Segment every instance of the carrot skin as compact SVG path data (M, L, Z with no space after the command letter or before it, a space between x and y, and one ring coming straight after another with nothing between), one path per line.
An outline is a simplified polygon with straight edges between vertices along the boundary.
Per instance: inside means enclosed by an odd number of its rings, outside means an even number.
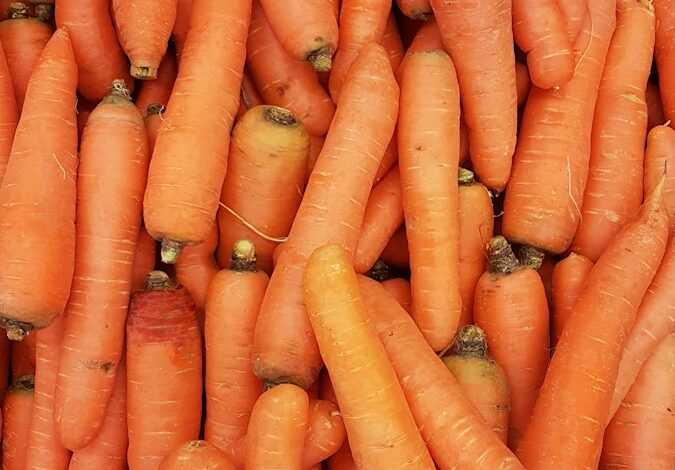
M11 151L12 144L19 118L12 80L5 55L4 50L0 43L0 183L5 173Z
M389 16L384 33L380 42L387 52L392 68L394 71L398 70L404 55L404 49L394 13L392 12Z
M572 313L574 306L585 286L587 278L593 266L593 262L584 256L573 252L567 257L556 264L553 272L552 285L552 337L553 345L555 345L561 336L564 329L565 324Z
M220 269L215 258L215 252L218 245L218 230L215 224L208 238L200 244L186 247L180 254L177 260L175 267L176 279L190 294L196 306L201 313L205 308L207 295L210 283Z
M675 234L675 130L667 125L660 125L653 128L648 135L644 166L644 191L647 195L656 187L660 180L665 171L665 186L663 198L670 221L670 230L671 234Z
M400 278L394 278L382 282L382 285L392 297L394 297L401 306L409 313L412 311L412 300L410 284L407 280Z
M308 426L304 444L302 468L309 469L328 459L339 450L346 441L346 433L343 421L339 410L334 402L323 400L310 400L309 409Z
M664 124L666 121L660 94L658 86L651 82L647 83L646 97L648 120L647 128L650 130L656 126Z
M206 441L188 441L171 452L162 462L157 470L236 470L236 468L222 451L212 444Z
M589 11L588 6L588 0L559 0L558 3L560 10L565 20L567 33L570 43L574 44L583 26L583 23Z
M517 94L518 108L521 109L526 102L532 85L530 79L529 72L526 65L516 61L516 78Z
M13 381L25 375L35 375L36 345L36 334L29 334L21 342L11 342L11 362L11 376Z
M407 240L405 227L403 227L394 234L381 254L381 258L387 265L400 268L407 269L409 268L409 259L408 240Z
M672 8L671 3L666 0L654 0L653 4L656 16L656 26L655 59L659 75L659 87L665 116L669 120L675 120L675 79L674 75L675 67L675 12Z
M34 398L34 377L30 375L25 375L16 380L4 399L2 411L3 422L2 431L2 470L26 470L26 444L29 440Z
M176 50L177 58L180 59L184 48L190 26L193 0L177 0L176 15L172 33L173 40L176 46Z

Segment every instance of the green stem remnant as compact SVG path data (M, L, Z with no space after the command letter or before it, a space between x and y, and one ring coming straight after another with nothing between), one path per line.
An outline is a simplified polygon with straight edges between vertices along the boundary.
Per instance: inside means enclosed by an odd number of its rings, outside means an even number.
M248 240L237 240L233 245L232 253L231 255L230 270L241 272L254 272L257 270L256 265L256 253L254 244Z
M455 339L452 349L453 354L465 357L469 356L483 359L487 359L487 353L488 349L485 332L479 327L475 325L466 325L460 329Z
M459 171L458 176L458 181L460 185L469 185L475 183L475 176L473 172L467 169L459 167Z
M520 268L520 264L509 243L503 236L496 236L488 243L487 248L488 266L489 272L496 274L508 274L513 272Z
M311 63L315 70L319 72L327 72L331 70L332 64L332 52L331 48L327 47L323 47L311 52L307 57L307 61Z
M298 122L293 114L288 110L284 108L276 106L266 106L263 112L263 116L265 120L272 123L280 126L287 127L297 126Z
M175 264L180 253L184 247L184 243L164 238L161 243L161 260L166 264Z

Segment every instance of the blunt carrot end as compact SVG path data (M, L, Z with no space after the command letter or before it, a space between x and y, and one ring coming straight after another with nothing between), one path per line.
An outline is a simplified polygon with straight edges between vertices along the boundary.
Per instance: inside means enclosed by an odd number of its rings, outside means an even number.
M233 246L230 265L230 269L234 271L244 272L245 271L255 272L257 270L256 265L256 253L255 246L250 240L237 240Z
M475 183L475 177L474 173L470 170L463 168L459 167L458 181L460 185L467 185Z
M184 243L164 238L161 243L161 259L163 263L168 264L175 264L184 246Z
M523 245L518 248L518 258L521 265L531 268L535 270L539 270L543 262L545 257L545 253L538 249L528 245Z
M487 341L485 332L479 327L475 325L466 325L460 329L456 337L452 350L455 355L476 357L483 358L487 358Z
M327 72L331 70L332 66L332 49L327 47L323 47L319 49L311 52L307 57L307 61L311 63L315 70L319 72Z
M157 271L152 271L146 276L145 283L145 290L150 291L163 290L175 288L175 283L165 272L156 270Z
M154 66L135 64L131 64L130 69L130 74L131 76L140 80L153 80L157 78L158 67L152 67Z
M7 318L0 317L0 326L6 330L7 338L11 341L22 341L25 337L33 328L32 324L19 321Z
M495 236L488 244L486 249L488 260L489 271L492 273L507 274L516 270L521 265L515 255L509 242L502 236Z

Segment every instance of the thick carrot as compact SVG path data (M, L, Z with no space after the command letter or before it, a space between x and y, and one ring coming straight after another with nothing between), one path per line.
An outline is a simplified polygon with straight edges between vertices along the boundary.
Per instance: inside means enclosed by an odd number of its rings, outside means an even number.
M665 170L666 174L664 193L663 197L665 206L669 216L671 234L675 234L675 130L668 125L660 125L655 127L649 132L647 140L647 147L645 155L644 172L644 190L647 195L657 186Z
M179 60L184 48L190 26L193 0L177 0L176 12L176 16L173 28L172 35L176 48L176 53Z
M154 270L146 279L146 291L132 295L127 324L127 417L129 442L128 457L129 467L135 469L156 469L165 456L181 443L199 437L202 406L202 357L201 336L194 304L186 290L174 287L166 274Z
M618 234L590 272L585 289L579 298L565 327L548 370L529 424L517 453L527 469L589 468L595 465L601 449L602 435L607 424L610 405L622 351L628 332L634 321L640 303L663 257L668 237L668 217L662 203L663 179L655 191L650 194L637 217Z
M175 272L177 281L189 292L199 311L203 312L205 308L208 289L211 281L218 272L219 268L215 258L215 254L218 243L218 227L214 225L208 238L200 244L186 247L180 254L175 265Z
M463 326L472 322L475 287L486 267L485 246L493 238L494 227L494 212L490 193L483 185L475 181L473 173L468 170L460 169L459 174L459 246L459 286L462 304L462 311L459 325Z
M410 260L412 283L413 317L432 347L439 352L447 347L457 330L461 313L461 299L458 281L459 277L458 185L457 178L459 159L459 121L460 109L458 85L452 61L442 50L415 53L409 56L401 75L401 109L398 132L399 140L399 163L407 236L410 248Z
M655 19L651 1L617 0L617 26L608 51L606 63L599 89L592 132L590 166L581 212L581 220L571 249L593 261L598 259L614 236L636 213L642 201L643 191L643 167L648 119L645 93L652 63L654 39Z
M398 70L404 55L404 50L401 37L399 33L395 16L394 16L393 11L389 16L384 33L380 42L387 52L392 68L394 71Z
M59 28L67 29L70 35L79 73L78 90L87 99L97 101L106 96L113 80L118 79L124 80L128 88L133 86L133 81L129 74L129 63L118 41L110 11L110 0L91 0L84 2L76 0L60 0L56 12L56 23Z
M27 90L26 101L17 129L10 158L0 191L0 258L4 260L0 267L0 298L2 322L10 338L20 338L28 329L46 327L51 320L63 311L69 296L74 263L77 148L77 135L75 111L75 90L77 82L77 70L68 34L63 30L57 30L45 48L36 66Z
M675 120L675 45L675 12L670 1L664 0L653 0L653 4L656 16L656 26L655 59L659 74L659 86L665 115L668 120Z
M239 440L245 437L248 423L253 406L263 390L262 383L253 373L251 362L252 343L257 316L269 278L264 272L256 271L255 247L248 241L239 239L232 247L228 268L217 274L209 286L206 307L205 334L206 360L206 375L205 382L207 411L205 426L205 438L232 457Z
M228 265L233 243L241 239L248 239L255 244L259 267L268 273L272 271L273 252L288 234L301 201L307 177L307 162L310 144L309 136L303 125L286 109L273 106L258 106L247 112L235 127L232 136L228 170L223 187L218 222L220 234L219 262L223 266Z
M302 469L308 469L316 465L329 458L339 450L346 441L346 434L344 424L339 410L334 402L326 400L310 400L307 432L305 437L302 464Z
M4 400L2 411L3 422L2 429L2 470L26 470L26 444L29 439L34 398L34 378L31 374L16 378Z
M177 14L177 0L111 0L111 7L117 33L121 46L131 62L130 73L132 77L143 80L156 80L161 61L166 52L169 38L173 30Z
M589 12L588 4L590 0L558 0L558 5L565 20L568 38L571 44L574 44L578 36L582 29L584 21Z
M439 468L444 470L457 469L522 469L516 458L491 430L480 416L478 411L464 394L461 387L439 357L434 353L408 315L380 285L361 276L358 283L363 297L366 302L368 319L380 338L395 369L421 432ZM341 407L349 431L345 410Z
M194 440L185 443L173 450L162 462L157 470L235 470L236 468L230 461L224 453L211 443L203 440L200 441Z
M529 72L526 65L516 61L516 80L517 94L518 108L521 109L526 102L531 88L531 84Z
M11 342L10 346L11 348L10 356L11 368L11 376L12 380L16 380L20 377L26 375L34 375L35 371L36 349L36 334L32 334L27 336L21 341Z
M373 44L364 49L352 68L337 106L337 111L323 148L310 179L287 241L280 252L261 310L256 329L253 358L255 374L267 381L289 381L308 387L314 382L321 366L319 351L306 314L302 298L302 275L308 259L314 249L328 242L340 243L352 257L357 245L366 204L378 166L393 133L398 113L398 88L385 51L381 46ZM368 140L354 139L354 135L369 135ZM331 191L324 190L329 184Z
M375 42L380 43L386 30L391 8L392 0L343 0L340 17L339 40L339 49L334 58L329 81L329 90L334 102L338 102L341 91L348 78L348 75L353 63L357 61L362 49L367 48L368 44Z
M406 230L404 226L394 234L381 254L381 259L390 266L407 269L409 268L409 262L408 241L406 235Z
M177 62L173 53L170 49L162 60L157 73L157 79L144 81L140 85L135 102L138 108L145 117L149 116L150 105L155 104L167 105L173 88L177 73Z
M561 336L566 322L572 313L574 306L585 286L587 278L593 266L593 262L584 256L573 252L556 264L553 272L552 285L552 313L551 317L552 325L552 340L554 346Z
M150 104L145 112L146 115L144 119L148 143L148 149L151 156L154 151L155 143L164 119L164 113L166 110L165 106L158 103ZM151 83L150 81L145 83Z
M357 277L350 263L347 252L338 245L326 245L316 250L310 258L304 278L305 301L312 326L328 371L331 377L340 410L343 417L353 456L358 468L418 469L431 469L435 467L420 435L393 368L378 337L368 324L365 303L360 294Z
M539 265L537 271L542 281L550 311L552 304L552 285L553 273L555 266L555 260L553 256L549 255L545 255L545 253L526 245L524 246L519 246L519 252L518 256L521 260L525 259L526 260L532 256L531 261L534 265L534 266ZM540 256L541 260L537 260Z
M646 99L648 120L647 129L650 130L656 126L664 124L666 121L660 94L658 86L651 82L648 82L646 92Z
M302 389L292 384L282 384L272 388L260 396L253 408L247 433L246 470L257 470L277 469L302 470L303 445L307 428L309 405L307 393Z
M526 105L511 177L504 204L503 233L510 240L555 253L566 251L572 241L581 217L581 209L590 156L591 131L595 105L606 56L615 23L615 0L597 0L592 2L590 14L585 21L583 30L575 44L578 55L575 75L567 84L556 90L543 90L533 87Z
M245 57L245 42L250 16L251 0L231 0L224 9L221 0L195 0L190 23L197 26L191 29L182 56L178 74L153 153L144 203L144 220L149 233L155 238L162 241L162 258L166 263L174 264L181 247L186 244L198 244L207 238L215 220L221 188L226 172L230 130L238 108L242 73ZM194 149L199 149L199 164L194 163ZM209 119L216 114L220 119Z
M357 272L363 273L369 270L375 263L395 231L403 224L403 214L401 181L398 167L395 167L377 184L373 188L367 204L361 229L361 233L356 251L354 265Z
M147 232L144 227L141 226L136 244L136 250L133 264L131 282L131 292L143 290L147 274L154 269L156 258L156 242Z
M5 172L11 151L12 144L19 117L17 107L12 80L3 48L0 43L0 183Z
M382 285L392 297L396 299L399 304L409 313L412 311L412 297L410 284L407 280L400 278L394 278L382 282Z
M425 21L432 17L433 15L432 9L429 0L397 0L397 5L403 14L413 19Z
M646 361L620 408L606 430L602 457L600 468L604 470L618 469L635 470L646 468L657 470L665 470L672 469L675 458L675 421L672 416L675 405L675 334L671 334L660 342L654 352Z
M470 2L450 2L446 0L431 0L444 45L452 57L457 72L469 136L472 162L481 182L493 190L500 191L506 186L511 170L511 163L516 142L516 129L517 107L515 61L513 45L511 2L504 0L482 0Z
M502 367L488 356L488 350L485 332L475 325L467 325L460 329L454 342L451 354L443 358L443 362L451 371L467 397L480 413L480 415L502 442L506 443L508 438L509 418L511 403L507 377Z
M95 439L87 446L73 453L68 470L89 470L93 469L124 470L128 467L126 454L128 445L126 401L126 371L125 364L121 363L118 367L115 376L115 382L112 394L106 410L104 421Z

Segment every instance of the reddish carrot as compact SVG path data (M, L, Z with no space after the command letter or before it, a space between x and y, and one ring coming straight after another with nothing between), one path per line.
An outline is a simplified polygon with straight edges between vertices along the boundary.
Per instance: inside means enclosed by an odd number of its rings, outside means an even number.
M27 336L21 341L11 343L11 351L10 355L11 359L11 376L14 381L25 375L34 375L35 371L36 347L36 334L32 334Z
M11 151L12 144L18 121L19 118L12 80L5 55L4 50L0 43L0 183L5 172Z
M668 120L675 120L675 78L672 71L675 70L675 55L673 52L675 49L675 11L669 1L665 0L653 0L653 4L657 20L656 25L655 59L659 74L659 86L665 115Z
M164 119L163 115L166 109L163 105L156 103L148 105L146 112L146 116L144 120L148 143L149 154L152 155L158 135Z
M394 71L398 70L404 55L404 50L401 38L399 32L395 16L394 16L393 11L389 16L384 33L380 42L388 54L391 65Z
M650 130L653 128L666 122L660 94L658 86L650 82L647 85L646 94L647 112L648 120L647 129Z
M345 443L341 449L337 452L329 459L328 468L330 470L358 470L355 462L351 453L348 443Z
M615 0L597 0L591 3L591 10L575 46L579 53L574 78L557 90L543 90L535 88L531 91L525 110L511 178L504 202L503 234L510 240L555 253L566 251L572 241L581 217L581 207L588 170L593 112L607 52L615 23ZM557 110L552 116L549 109Z
M57 30L47 45L36 66L26 93L26 101L13 143L11 156L0 190L0 218L2 222L0 233L0 256L4 261L0 267L0 302L2 306L2 323L11 338L20 338L28 329L46 327L52 319L63 311L68 299L73 271L75 236L75 212L77 161L77 136L75 110L75 90L77 82L77 70L68 35L64 30ZM39 285L40 289L29 287Z
M406 235L406 230L404 226L394 234L381 254L381 259L390 266L407 269L409 266L409 262L408 241Z
M144 202L144 220L149 233L155 238L162 241L162 259L168 263L174 263L180 248L186 244L198 244L207 238L215 219L220 192L226 171L230 131L238 106L245 51L244 45L250 16L251 0L232 0L224 10L221 0L196 0L192 12L191 23L199 26L191 29L181 59L179 71L154 150ZM193 165L194 149L200 149L200 165ZM208 119L216 114L222 119Z
M602 435L608 421L608 415L622 349L640 303L663 257L668 237L668 217L662 203L663 179L656 190L650 194L637 217L618 234L590 272L585 289L579 298L565 327L548 370L529 424L518 451L518 455L527 469L584 468L595 465L601 449ZM564 439L567 445L559 446Z
M138 108L144 116L149 116L150 105L156 104L165 105L169 100L177 74L177 64L176 59L171 49L163 58L157 73L157 79L143 81L140 86L135 102Z
M132 295L127 326L127 413L129 444L128 455L129 467L136 469L156 469L165 456L184 441L199 438L202 406L202 350L195 306L186 290L174 288L165 273L154 271L147 276L146 291Z
M644 190L647 195L654 189L659 182L665 170L666 173L664 194L663 196L665 206L669 216L671 233L675 235L675 131L667 125L660 125L655 127L649 132L647 140L647 149L645 154L644 181Z
M409 313L412 311L412 299L410 283L406 280L401 278L394 278L382 282L382 285L392 297L396 299L399 304Z
M26 444L29 440L31 425L34 396L34 378L31 374L16 378L5 398L2 410L3 423L2 430L2 470L26 470Z
M536 262L541 264L537 271L542 281L550 310L552 303L552 283L553 273L555 266L555 261L553 257L549 255L547 256L542 252L534 248L525 245L519 247L519 252L518 256L521 260L526 259L524 260L530 259L530 256L541 257L541 260Z
M588 0L558 0L558 5L566 23L568 39L573 45L582 29L584 21L589 12L588 4Z
M398 89L386 54L381 46L373 44L364 49L351 70L339 102L334 120L309 182L286 243L281 251L264 300L256 328L254 354L254 368L257 375L267 381L289 381L308 387L314 382L321 366L321 358L307 318L302 298L302 276L307 260L314 249L328 242L339 242L351 254L355 252L367 200L380 160L393 133L398 113ZM358 134L369 135L367 140L353 139L349 136ZM324 191L327 184L331 185L331 192Z
M305 437L302 464L302 468L308 469L316 465L329 458L339 450L346 441L346 436L344 424L340 413L335 403L327 400L310 400L307 432Z
M172 35L176 48L177 57L180 59L184 48L190 26L192 8L193 0L177 0L176 13L176 19L173 28Z
M10 364L11 344L5 335L0 338L0 402L1 404L7 390L10 375ZM0 422L0 435L1 433L2 426Z
M97 104L88 101L84 99L77 98L77 124L78 146L81 145L81 138L83 134L84 129L88 120L90 116Z
M584 288L589 274L593 266L593 262L584 256L573 252L564 259L557 263L554 269L552 283L552 339L554 346L561 336L566 322L571 315L575 304Z
M144 227L141 226L136 244L136 250L134 258L131 281L131 292L143 290L147 274L154 269L156 258L156 242L147 232Z
M215 258L215 252L218 245L218 227L214 225L208 238L200 244L186 247L180 254L175 265L175 272L177 281L189 292L199 311L203 312L205 308L208 289L211 281L218 272L219 268Z
M429 0L397 0L398 6L402 13L407 16L416 20L420 20L425 21L434 15L433 14Z
M529 73L527 66L519 62L516 62L516 76L517 98L519 110L526 103L529 93L531 86L530 78Z
M188 441L171 452L162 462L157 470L235 470L236 468L230 461L224 453L211 443L204 441Z

